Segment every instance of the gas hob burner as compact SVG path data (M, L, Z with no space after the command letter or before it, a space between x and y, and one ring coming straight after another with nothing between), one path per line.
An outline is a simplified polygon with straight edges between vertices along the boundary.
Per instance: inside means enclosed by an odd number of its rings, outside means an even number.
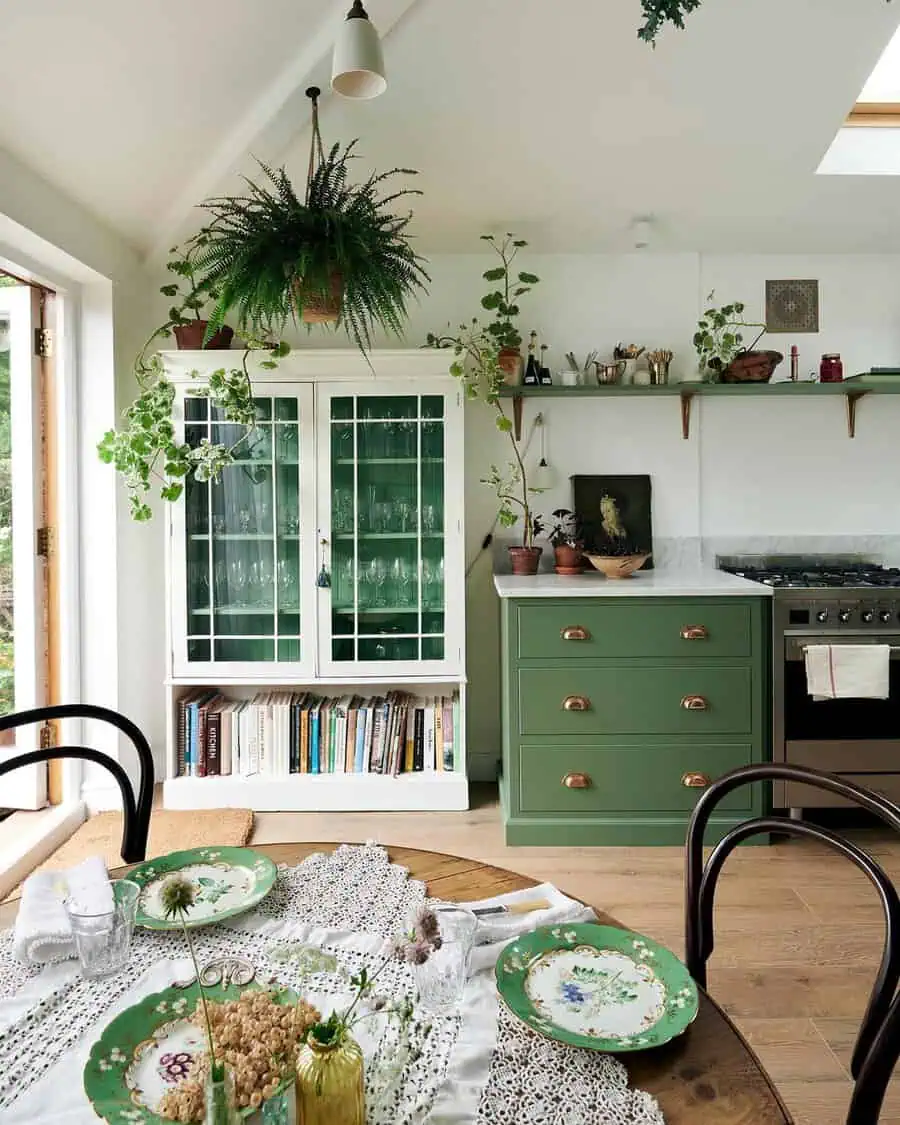
M734 558L725 557L717 560L719 569L776 589L847 589L900 588L900 568L882 566L866 559L821 556L809 559L795 556L773 557Z

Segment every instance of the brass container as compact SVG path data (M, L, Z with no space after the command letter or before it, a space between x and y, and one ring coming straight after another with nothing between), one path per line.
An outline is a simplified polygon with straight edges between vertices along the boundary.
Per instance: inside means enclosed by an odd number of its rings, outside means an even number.
M296 1068L296 1089L298 1116L298 1125L365 1125L364 1080L363 1051L353 1038L346 1036L340 1043L323 1045L311 1036L298 1052Z

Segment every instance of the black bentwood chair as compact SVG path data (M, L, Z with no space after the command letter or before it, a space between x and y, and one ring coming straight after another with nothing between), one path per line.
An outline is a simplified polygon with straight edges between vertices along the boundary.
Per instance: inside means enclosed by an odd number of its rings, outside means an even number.
M55 759L78 758L103 766L111 772L120 789L123 807L123 833L120 856L128 864L145 859L155 778L152 754L146 738L136 725L118 712L103 707L86 704L65 704L28 710L0 717L0 731L64 718L84 718L108 722L116 727L131 740L137 752L140 768L140 778L137 802L127 774L120 764L104 752L82 746L60 746L29 751L0 762L0 777L22 766Z
M900 833L900 807L872 792L830 773L786 765L762 764L735 769L719 778L701 795L689 823L686 846L686 964L699 986L706 987L708 960L714 949L713 914L715 888L724 862L738 844L760 833L782 833L824 842L851 860L866 874L879 893L885 916L885 945L878 973L858 1033L850 1065L854 1084L846 1125L877 1125L885 1093L900 1052L900 995L894 998L900 976L900 898L894 886L878 863L848 840L815 824L778 817L757 817L733 828L712 850L704 867L702 838L715 805L735 789L752 782L776 780L799 782L835 793L877 816Z

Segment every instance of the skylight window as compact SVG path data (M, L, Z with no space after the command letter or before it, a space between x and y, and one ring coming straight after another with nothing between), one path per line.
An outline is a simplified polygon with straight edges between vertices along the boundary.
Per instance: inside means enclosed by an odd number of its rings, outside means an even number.
M881 56L846 121L835 138L817 170L819 174L844 175L900 175L900 29L898 29Z

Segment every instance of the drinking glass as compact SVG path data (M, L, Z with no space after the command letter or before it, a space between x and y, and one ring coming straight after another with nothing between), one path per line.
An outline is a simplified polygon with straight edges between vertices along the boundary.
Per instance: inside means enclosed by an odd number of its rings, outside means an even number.
M83 978L103 977L117 972L127 964L140 890L138 884L125 879L111 881L113 910L99 913L75 899L66 899L64 904L69 918L80 962Z
M227 526L224 514L217 513L213 515L213 530L216 535L221 535L225 533Z
M339 460L352 460L354 452L354 437L352 425L347 425L337 434L337 456Z
M336 581L335 600L335 605L340 608L351 608L355 600L354 577L354 561L352 555L342 560L336 569L335 577Z
M296 461L298 454L298 437L296 425L282 425L279 430L280 444L280 454L283 463L290 463Z
M400 499L395 502L394 506L398 528L402 533L406 533L410 527L413 511L411 503L408 500Z
M373 530L380 532L390 532L393 528L392 522L393 518L393 506L391 502L387 501L380 501L375 506L375 525Z
M242 533L245 534L249 533L251 529L251 510L245 507L240 509L239 514L239 526Z
M415 972L420 1007L426 1012L432 1014L446 1013L457 1007L462 999L468 971L469 956L477 926L477 918L468 910L458 907L438 907L436 911L442 940L440 949L432 952L425 964L416 966Z
M423 530L427 533L434 533L437 528L438 516L436 504L425 504L422 508L422 524Z
M409 565L406 559L398 557L393 560L391 567L391 576L395 601L398 606L406 606L411 603L412 583L412 576Z
M249 579L248 568L243 556L237 554L229 563L228 577L229 599L235 606L243 606L247 604L248 583Z
M368 568L368 576L373 592L372 606L377 607L382 607L386 604L384 597L384 587L387 577L387 567L385 561L379 557L370 561Z

